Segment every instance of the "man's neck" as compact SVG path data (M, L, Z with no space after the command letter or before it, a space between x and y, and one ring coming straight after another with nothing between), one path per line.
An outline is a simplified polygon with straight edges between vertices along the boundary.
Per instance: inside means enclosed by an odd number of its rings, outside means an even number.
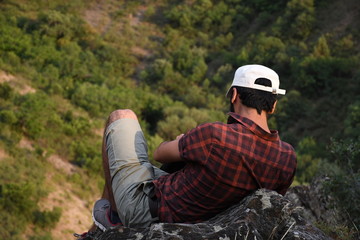
M268 126L267 119L267 115L265 111L262 111L261 114L258 114L256 109L247 107L245 106L240 107L237 111L235 109L235 113L236 113L251 120L259 126L265 131L270 133L270 130Z

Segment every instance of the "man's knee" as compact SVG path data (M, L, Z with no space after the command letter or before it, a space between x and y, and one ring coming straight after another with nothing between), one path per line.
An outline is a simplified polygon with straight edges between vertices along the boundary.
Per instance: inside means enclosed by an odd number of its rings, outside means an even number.
M119 109L121 110L116 110L111 113L108 120L108 124L110 124L115 121L120 119L127 118L138 120L136 115L132 110L128 109Z

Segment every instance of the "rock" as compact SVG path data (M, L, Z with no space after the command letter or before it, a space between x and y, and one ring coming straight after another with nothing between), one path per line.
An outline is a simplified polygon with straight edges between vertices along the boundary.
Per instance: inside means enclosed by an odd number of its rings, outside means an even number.
M288 199L295 205L303 208L303 217L313 223L320 222L329 226L337 226L341 225L345 222L348 222L349 220L346 214L340 210L335 204L334 200L329 195L325 193L323 187L325 182L329 180L328 178L317 178L308 186L303 185L294 187L289 189L285 196Z
M145 229L133 229L122 227L110 229L100 236L98 240L133 239L139 240L152 239L181 239L185 240L208 239L230 240L235 239L257 239L278 240L300 239L313 240L331 239L307 220L303 218L304 208L292 203L289 199L278 194L276 192L264 189L260 189L242 200L240 203L233 206L209 220L201 223L193 224L167 223L157 223Z

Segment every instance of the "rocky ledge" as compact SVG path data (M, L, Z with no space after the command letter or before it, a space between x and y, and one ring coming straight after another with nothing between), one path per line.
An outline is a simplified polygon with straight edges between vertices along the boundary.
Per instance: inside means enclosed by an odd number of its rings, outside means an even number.
M118 228L110 229L97 238L98 240L133 239L139 240L152 239L192 240L201 239L217 239L222 240L245 239L285 240L296 239L313 240L332 239L313 225L311 222L320 218L321 213L330 214L320 203L325 201L315 200L309 201L314 193L313 188L306 187L302 187L291 188L285 197L282 196L273 191L262 189L258 190L230 208L207 221L195 224L165 223L157 223L146 229L137 229L120 227ZM311 204L312 208L308 208Z

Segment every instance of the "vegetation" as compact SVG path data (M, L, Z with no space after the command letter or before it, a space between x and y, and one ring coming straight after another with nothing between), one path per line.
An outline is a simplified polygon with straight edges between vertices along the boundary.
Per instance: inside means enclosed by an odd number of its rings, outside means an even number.
M226 121L227 101L224 96L237 67L251 62L269 66L280 74L282 88L287 89L287 94L279 99L277 113L269 118L271 127L278 129L282 139L292 144L297 151L299 167L295 183L306 184L319 174L330 176L329 191L349 215L348 230L353 231L360 226L359 182L360 104L359 86L360 74L360 32L358 28L359 20L355 17L358 10L356 1L290 0L273 1L267 0L255 0L123 1L108 2L71 0L59 1L44 1L5 0L0 3L0 148L4 153L0 160L0 218L8 224L0 226L0 239L22 239L27 228L34 229L31 239L51 239L50 229L58 222L62 212L61 207L43 211L38 203L50 192L45 183L46 171L50 169L47 159L52 152L84 170L82 174L90 176L101 184L101 137L95 132L102 128L106 118L111 111L118 108L131 108L138 114L148 142L150 154L161 141L171 139L201 123L211 121ZM33 143L33 149L21 148L20 141L25 138ZM74 174L69 181L84 186L78 175ZM101 15L102 19L97 21L89 12ZM337 16L345 16L352 6L346 22ZM22 91L25 85L34 91ZM334 15L331 9L337 9L340 13ZM39 228L44 231L37 235Z

